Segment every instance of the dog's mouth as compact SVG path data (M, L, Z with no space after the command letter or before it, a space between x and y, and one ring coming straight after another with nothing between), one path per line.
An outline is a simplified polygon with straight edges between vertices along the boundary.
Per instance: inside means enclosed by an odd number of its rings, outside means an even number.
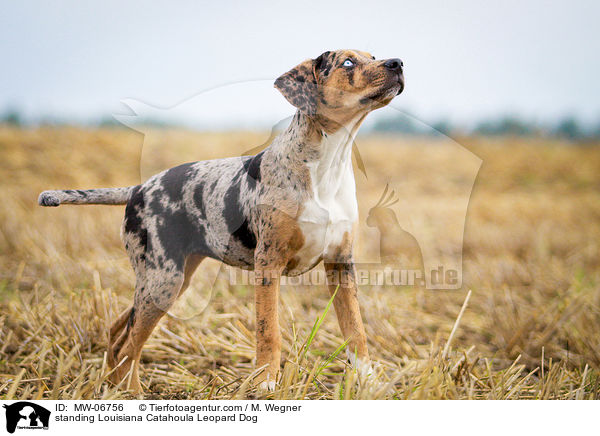
M368 96L361 99L361 103L365 104L369 102L375 102L381 104L387 104L395 97L403 92L404 88L404 80L402 75L400 75L396 78L388 81L381 89L374 93Z
M404 88L404 80L402 76L400 76L398 80L399 89L398 90L396 94L396 96L401 94L403 92Z

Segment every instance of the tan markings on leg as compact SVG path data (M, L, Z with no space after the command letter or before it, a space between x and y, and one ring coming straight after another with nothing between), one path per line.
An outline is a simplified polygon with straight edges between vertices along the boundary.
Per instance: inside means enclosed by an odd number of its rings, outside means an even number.
M330 295L337 291L334 301L334 307L344 339L350 339L348 350L353 353L356 353L359 359L364 362L368 361L369 357L365 331L360 312L357 294L357 288L355 278L355 272L352 255L352 234L346 233L340 245L335 252L334 256L327 259L324 262L329 284Z
M115 372L117 375L117 383L124 379L127 380L122 387L127 388L137 393L141 393L142 389L139 379L139 364L141 356L142 347L152 332L157 323L165 312L155 307L154 310L141 313L141 319L135 321L131 328L117 357L118 364L126 357L125 361ZM127 374L131 370L133 374Z
M114 368L117 364L116 359L116 355L122 344L118 342L122 338L124 339L125 328L130 316L132 308L130 307L121 313L117 319L112 324L109 332L108 355L108 361L109 367Z
M295 221L286 214L276 211L271 213L269 222L263 229L255 253L255 288L257 368L265 365L269 365L258 378L262 388L274 389L280 365L281 353L281 338L278 311L278 300L281 274L293 255L302 246L304 238Z
M118 383L124 380L126 380L121 387L127 388L137 393L141 393L142 389L139 379L139 363L143 346L158 322L165 312L157 307L146 306L137 313L132 326L125 332L125 336L122 341L123 343L116 357L117 364L125 360L117 369L115 372L114 382ZM132 373L128 374L131 369Z
M115 327L121 326L119 338L111 335L110 354L112 368L118 365L112 374L112 381L117 384L122 382L121 387L140 394L142 390L139 378L139 364L143 346L158 322L174 302L179 294L184 282L184 274L180 272L155 271L152 275L155 281L145 280L145 286L136 284L136 294L134 298L134 304L126 323L122 325L122 315L115 323ZM115 328L113 333L118 333L119 329Z
M268 365L259 378L259 381L266 382L267 388L273 389L276 381L279 370L281 354L281 337L279 324L278 307L280 269L265 268L255 271L256 280L255 289L256 324L256 336L257 368Z

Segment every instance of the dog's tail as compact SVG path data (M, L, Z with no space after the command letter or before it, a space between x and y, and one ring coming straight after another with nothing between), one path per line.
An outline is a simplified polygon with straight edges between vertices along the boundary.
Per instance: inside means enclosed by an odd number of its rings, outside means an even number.
M135 186L129 187L95 189L87 190L57 190L45 191L40 194L38 200L38 205L45 206L55 207L61 204L93 204L116 205L123 205L127 203L130 197L131 193Z

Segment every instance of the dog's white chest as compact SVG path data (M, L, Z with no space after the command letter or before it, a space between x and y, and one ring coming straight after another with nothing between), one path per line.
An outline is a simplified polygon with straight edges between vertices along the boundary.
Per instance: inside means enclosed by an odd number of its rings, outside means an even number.
M351 140L349 145L341 143L338 149L330 150L330 154L325 153L320 161L308 164L311 178L312 194L311 198L302 205L302 211L297 221L304 236L305 243L295 256L298 262L295 268L298 272L305 272L316 264L320 258L331 259L344 240L344 236L352 230L353 225L358 218L355 181L351 161Z

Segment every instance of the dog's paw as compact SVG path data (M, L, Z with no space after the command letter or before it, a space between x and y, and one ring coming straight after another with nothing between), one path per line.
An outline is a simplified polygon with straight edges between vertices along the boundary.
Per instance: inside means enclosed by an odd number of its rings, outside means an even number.
M38 203L40 206L51 207L56 207L60 205L60 199L50 191L44 191L39 195L38 199Z
M276 379L273 378L271 374L267 373L267 374L262 373L260 378L256 381L257 383L257 392L260 394L266 394L275 391L277 384Z
M361 377L365 377L369 376L374 373L373 367L370 360L364 360L357 357L353 352L347 351L348 361Z
M274 392L276 387L276 382L274 381L264 381L259 384L258 388L259 392L265 392L263 393L270 392Z

